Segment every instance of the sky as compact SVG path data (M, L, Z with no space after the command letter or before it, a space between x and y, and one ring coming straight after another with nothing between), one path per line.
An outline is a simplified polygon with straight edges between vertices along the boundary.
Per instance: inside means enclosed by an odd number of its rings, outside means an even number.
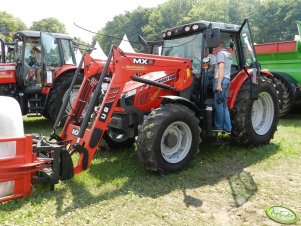
M20 19L29 27L32 25L32 22L51 17L55 17L61 22L65 24L68 33L73 37L79 37L85 41L90 43L94 34L82 30L76 27L74 23L89 30L96 32L103 28L108 21L112 20L114 16L121 14L127 11L131 11L140 6L146 8L151 7L155 7L168 0L110 0L106 1L96 0L73 1L69 0L50 0L46 1L30 0L0 0L0 11L5 11Z

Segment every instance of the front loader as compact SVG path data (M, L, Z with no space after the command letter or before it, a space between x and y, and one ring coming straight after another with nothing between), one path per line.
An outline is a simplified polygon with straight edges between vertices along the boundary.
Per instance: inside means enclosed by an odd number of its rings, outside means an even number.
M278 117L278 107L276 87L271 76L260 72L258 68L247 21L241 26L201 21L170 29L163 33L163 56L138 53L125 53L113 44L105 64L92 58L88 55L84 55L77 69L85 68L83 81L60 134L56 134L70 101L68 97L72 96L73 89L77 79L75 75L62 105L49 140L40 135L9 134L0 139L1 144L15 144L15 152L8 154L5 146L0 146L0 168L0 201L4 201L28 195L33 183L48 183L52 186L58 182L70 179L76 174L88 168L103 138L110 144L121 147L132 143L137 136L137 154L140 161L146 169L164 174L181 170L189 164L198 152L201 140L212 134L213 113L214 115L212 89L208 80L208 59L204 57L205 47L217 47L220 40L230 39L234 41L237 64L231 80L231 85L228 103L231 113L233 130L231 136L234 141L242 145L260 145L268 143L272 138L277 127ZM188 58L189 50L198 46L202 56L199 60ZM102 87L104 83L108 83L108 89L103 92ZM244 44L249 45L247 50L251 55L246 55ZM181 57L173 57L175 52ZM79 158L72 157L77 153Z

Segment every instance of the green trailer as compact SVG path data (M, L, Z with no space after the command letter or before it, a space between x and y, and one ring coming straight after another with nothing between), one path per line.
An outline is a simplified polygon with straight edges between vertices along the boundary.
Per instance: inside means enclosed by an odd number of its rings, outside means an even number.
M280 115L284 115L289 112L292 107L296 105L301 105L301 22L297 22L299 35L296 35L295 40L293 41L278 42L261 44L256 44L255 48L258 59L261 65L262 69L267 69L272 72L276 79L278 83L282 86L283 90L282 101L282 108L280 111Z

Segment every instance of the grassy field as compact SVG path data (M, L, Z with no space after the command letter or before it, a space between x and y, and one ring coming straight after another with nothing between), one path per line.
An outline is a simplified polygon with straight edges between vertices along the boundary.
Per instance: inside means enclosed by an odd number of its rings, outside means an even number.
M291 208L297 212L301 213L301 194L300 190L301 180L301 115L293 115L280 120L278 130L271 144L257 148L246 149L226 145L218 147L214 147L207 144L201 146L201 150L198 156L187 169L178 173L165 176L152 174L142 168L135 157L134 148L117 152L111 152L103 148L96 155L89 169L71 180L57 185L54 192L50 192L48 186L38 186L34 188L30 197L0 204L0 225L132 225L278 225L265 216L265 209L268 205L275 204L284 205ZM48 135L50 131L51 125L46 119L25 119L25 129L27 133L36 132Z

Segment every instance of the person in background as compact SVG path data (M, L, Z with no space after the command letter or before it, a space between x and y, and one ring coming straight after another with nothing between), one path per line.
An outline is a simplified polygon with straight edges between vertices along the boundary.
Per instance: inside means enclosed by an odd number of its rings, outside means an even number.
M229 89L230 81L231 67L232 59L232 55L226 51L224 42L220 42L220 44L217 48L218 54L217 52L215 71L213 88L214 94L214 99L215 115L214 126L213 131L223 131L230 134L232 129L229 110L227 104L227 98Z
M208 70L208 74L207 83L209 84L211 80L215 79L214 78L214 76L216 61L216 57L213 53L213 48L207 48L206 51L206 55L210 60L210 62Z
M41 75L42 67L41 63L42 61L41 56L41 52L37 47L33 45L30 51L32 56L33 62L30 64L29 64L32 68L37 79L37 85L40 86L42 85Z

